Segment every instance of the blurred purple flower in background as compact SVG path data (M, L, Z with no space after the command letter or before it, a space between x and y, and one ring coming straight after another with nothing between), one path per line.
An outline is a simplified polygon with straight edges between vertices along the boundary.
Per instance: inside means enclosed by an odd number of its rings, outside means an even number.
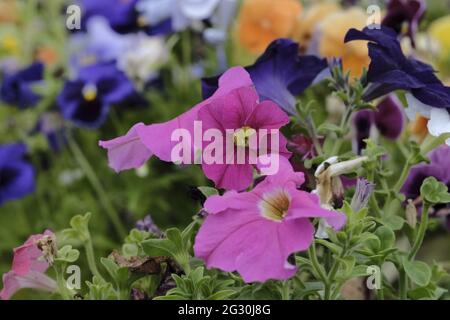
M136 222L136 228L141 231L151 232L152 233L158 236L161 236L163 233L153 221L153 218L152 220L151 215L146 215L143 219Z
M118 70L113 63L99 63L80 69L77 77L73 80L67 80L57 99L58 104L64 118L70 120L78 126L94 128L99 127L106 119L110 106L130 97L135 94L133 86L124 73Z
M34 106L39 101L40 97L37 93L34 92L32 86L43 79L44 73L44 65L41 63L34 63L29 66L15 73L5 75L2 82L0 90L0 98L5 102L10 104L19 106L19 108L25 108Z
M24 160L24 158L26 151L26 146L21 143L16 143L12 144L0 145L0 205L7 201L21 198L35 191L35 175L34 170L31 164Z
M393 140L397 139L401 135L405 121L400 101L394 96L394 95L390 95L385 98L377 105L377 111L367 109L357 112L353 120L356 131L354 146L355 152L359 153L365 146L365 142L363 140L370 137L374 125L376 127L381 135L389 139Z
M426 2L423 0L389 0L387 7L387 12L382 22L382 25L389 27L393 29L399 34L401 34L404 24L407 23L408 27L406 34L409 38L413 47L415 47L415 42L414 38L419 24L425 13L426 9Z
M450 188L450 146L442 145L434 150L428 155L430 160L430 164L418 164L412 168L407 179L401 189L401 192L405 195L407 199L411 199L415 202L421 203L420 198L420 189L423 182L427 177L434 177L439 181L446 185ZM434 209L434 214L438 216L442 215L446 217L446 225L450 230L450 204L445 205L437 205Z

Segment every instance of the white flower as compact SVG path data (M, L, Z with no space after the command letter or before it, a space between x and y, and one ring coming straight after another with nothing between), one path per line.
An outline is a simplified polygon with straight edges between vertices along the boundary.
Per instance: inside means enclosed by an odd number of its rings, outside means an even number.
M184 29L191 24L191 23L209 18L213 13L220 1L221 0L139 0L136 5L136 9L145 19L147 23L153 26L158 24L168 19L172 19L172 27L176 32Z
M430 134L437 137L443 134L450 133L450 114L448 110L443 108L436 108L425 104L418 100L408 93L406 97L408 104L408 108L405 110L407 115L410 120L415 120L417 113L429 119L427 126L428 130ZM450 146L450 138L446 140L446 144Z
M117 64L119 69L125 72L131 79L135 80L138 84L143 85L147 82L157 77L160 67L166 63L168 59L168 51L163 38L161 37L149 37L141 33L131 47L120 56L119 55Z

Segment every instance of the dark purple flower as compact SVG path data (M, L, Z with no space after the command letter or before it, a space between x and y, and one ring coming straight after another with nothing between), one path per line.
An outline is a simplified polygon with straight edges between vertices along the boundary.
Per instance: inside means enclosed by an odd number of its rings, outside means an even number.
M418 164L412 168L406 181L402 187L401 192L409 199L415 199L420 196L420 188L424 180L428 177L435 177L436 179L450 187L450 147L446 145L442 145L429 154L430 164Z
M420 206L421 202L419 198L420 194L420 188L424 180L428 177L434 177L445 185L450 189L450 147L446 145L442 145L434 150L428 155L430 160L430 164L418 164L412 168L407 179L401 189L401 192L405 195L407 199L411 199ZM446 219L446 225L449 230L450 228L450 204L438 204L433 209L433 216L444 216Z
M381 135L389 139L394 140L398 138L401 135L405 122L401 104L395 96L390 95L385 98L377 105L377 111L367 109L357 112L353 120L356 131L356 149L359 151L365 147L364 139L370 138L370 132L373 125L375 125Z
M426 9L426 2L423 0L389 0L387 7L387 12L382 22L382 25L389 27L395 30L397 34L401 34L404 23L407 23L408 26L407 35L410 39L413 46L415 45L414 37L418 27L420 21L423 17L425 13Z
M137 27L138 19L138 14L135 8L137 0L80 0L83 14L82 19L84 25L90 17L97 16L103 16L108 20L111 27L117 32L124 33L135 31Z
M37 82L43 80L44 66L42 63L34 63L24 69L17 72L17 73L5 75L0 90L0 96L3 101L10 104L15 105L21 108L25 108L34 106L40 100L40 96L32 90L32 86Z
M7 201L21 198L28 194L33 192L35 188L34 170L31 164L23 159L26 152L26 146L21 143L16 143L14 144L10 144L0 145L0 205Z
M435 76L435 72L431 66L413 58L408 58L404 56L397 38L395 31L387 27L381 26L381 29L370 29L366 27L361 31L354 29L350 29L346 35L345 42L357 40L365 40L369 41L368 45L371 62L368 69L367 78L369 85L363 97L365 101L369 101L389 93L396 90L408 90L418 100L424 104L432 107L441 108L450 108L450 88L443 85L441 81Z
M70 120L80 127L86 127L95 128L100 126L106 119L110 105L118 103L134 95L135 92L132 84L123 72L119 71L113 63L100 63L85 67L79 70L78 77L74 80L66 81L65 85L57 98L57 101L64 118Z
M272 42L263 54L257 60L253 65L245 68L249 73L259 95L262 100L271 100L280 106L283 110L289 114L295 114L295 96L303 92L306 88L310 86L320 73L328 68L326 59L321 59L315 56L299 56L299 49L298 44L288 39L279 39ZM217 88L218 77L203 79L202 84L203 96L205 99L211 96Z

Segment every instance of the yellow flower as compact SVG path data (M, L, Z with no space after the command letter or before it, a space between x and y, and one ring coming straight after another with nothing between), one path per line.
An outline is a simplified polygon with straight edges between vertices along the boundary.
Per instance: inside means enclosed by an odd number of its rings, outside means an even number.
M245 0L242 6L240 17L237 27L238 37L240 42L246 49L255 54L262 53L272 41L279 38L291 37L293 31L296 23L297 18L300 14L302 8L300 4L297 0Z
M17 40L13 35L9 34L4 34L6 35L2 35L1 38L0 44L3 49L8 52L13 54L18 53L19 49L19 44Z
M360 76L364 67L368 68L370 61L368 54L367 41L353 41L348 43L344 43L344 38L347 32L351 28L362 29L366 26L367 20L367 14L361 9L353 7L347 10L344 10L328 15L325 20L318 25L318 51L320 55L328 58L335 57L341 57L343 65L344 72L349 71L351 78Z
M302 51L306 51L310 43L310 41L313 36L318 24L327 18L327 16L331 14L341 10L341 7L335 2L331 2L325 1L314 5L309 8L301 15L298 18L295 29L293 33L293 39L298 42L302 50Z
M440 51L440 57L444 59L448 59L450 54L450 14L434 21L430 25L428 31L431 38L438 42L440 48L439 53Z

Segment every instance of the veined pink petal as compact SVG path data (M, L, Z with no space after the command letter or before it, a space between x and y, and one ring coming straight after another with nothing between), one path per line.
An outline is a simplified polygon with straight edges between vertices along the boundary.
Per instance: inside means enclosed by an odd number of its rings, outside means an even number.
M152 156L152 152L142 143L138 134L138 129L146 126L142 123L138 123L131 128L126 135L107 141L100 141L98 145L108 150L108 156L109 166L117 172L133 168L137 168L141 166Z
M248 210L256 209L255 202L258 199L251 193L239 193L233 190L225 192L223 196L215 195L208 197L204 204L204 209L210 214L214 214L227 210L225 209Z
M148 158L154 155L164 161L171 161L171 152L178 141L171 141L172 133L177 129L187 129L193 139L194 122L197 118L198 111L204 106L208 104L211 100L227 94L234 89L245 86L251 86L252 82L248 73L243 67L233 67L223 74L219 81L219 89L215 92L213 96L190 109L176 118L164 123L148 125L139 124L132 128L127 135L108 141L103 141L99 144L103 147L115 151L108 152L109 162L110 166L117 171L124 170L141 166ZM131 141L132 145L128 145Z
M253 180L253 165L249 164L207 164L203 163L202 166L203 171L207 178L212 179L215 183L216 187L221 188L228 190L234 190L241 191L246 189L250 185Z
M255 225L253 229L246 231L252 234L245 241L245 251L236 258L236 267L245 282L263 282L272 279L284 280L293 277L298 269L287 261L290 254L307 249L312 242L314 229L308 219L298 219L298 220L281 223L266 221Z
M317 217L324 218L330 226L337 230L341 229L345 224L346 220L346 215L340 212L325 209L320 206L320 202L318 196L314 194L309 193L302 191L296 190L295 194L292 198L290 205L289 212L286 216L287 220L300 218L301 217Z
M289 118L285 112L277 105L271 101L267 100L255 106L253 110L246 120L246 123L250 126L254 128L263 129L278 129L285 125L289 123Z
M27 275L23 276L18 275L11 271L3 275L3 288L0 292L0 300L8 300L19 290L23 288L27 288L36 289L48 292L53 292L57 289L57 285L55 281L43 273L35 271L30 271Z

